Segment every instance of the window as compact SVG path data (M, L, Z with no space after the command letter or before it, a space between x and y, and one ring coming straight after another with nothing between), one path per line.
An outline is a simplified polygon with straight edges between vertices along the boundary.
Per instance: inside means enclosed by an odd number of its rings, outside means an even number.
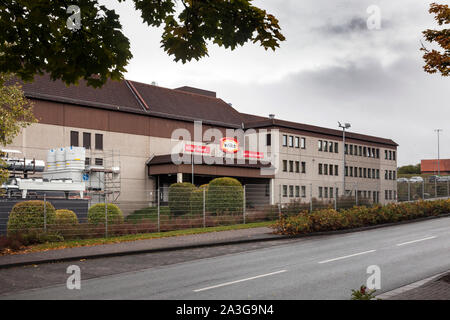
M269 133L267 134L266 135L266 146L271 146L271 134Z
M385 190L385 200L388 200L388 190Z
M344 151L345 154L348 154L348 144L345 144Z
M304 199L306 196L306 186L301 186L301 195Z
M328 198L328 189L326 186L324 189L324 198Z
M376 178L379 179L380 179L380 171L378 168L376 171Z
M392 200L392 190L389 190L389 200Z
M290 185L289 188L289 197L294 197L294 186Z
M294 170L294 161L289 161L289 172L293 172Z
M324 175L328 175L328 164L324 164Z
M319 198L323 198L323 188L321 187L318 188L319 192Z
M375 152L375 148L372 148L372 157L375 158L376 157Z
M302 170L301 172L304 173L306 173L306 162L301 162Z
M282 145L285 146L287 146L287 135L283 135L283 141Z
M88 166L90 165L90 159L91 158L87 157L85 159L85 165Z
M90 149L91 147L91 134L89 133L85 133L84 131L83 136L83 147L87 149Z
M322 175L323 171L323 166L320 162L319 164L318 171L319 175Z
M335 169L334 170L335 176L338 176L339 172L338 174L339 171L338 170L338 165L335 165Z
M295 197L298 197L296 198L300 197L300 187L299 186L295 186Z
M101 158L95 158L95 165L102 166L103 164L103 159Z
M371 170L369 167L368 172L368 178L371 178Z
M348 176L348 166L345 166L345 176Z
M306 142L305 138L301 138L301 148L304 149L306 148Z
M76 147L80 146L79 145L79 133L76 131L71 131L70 134L70 145Z
M323 141L323 150L324 152L328 152L328 142L327 141Z
M379 159L380 157L380 150L378 149L376 149L376 158Z
M376 170L374 169L372 169L372 178L375 179L376 177Z
M333 165L330 164L329 167L329 175L333 175Z
M300 146L300 141L299 137L295 137L295 148L299 148Z
M350 167L350 177L353 177L353 167Z
M283 172L287 172L287 160L283 160Z
M392 171L389 171L389 180L392 180Z
M389 171L385 170L385 180L389 179L388 178L388 172Z
M300 162L299 161L295 161L295 172L298 173L300 172Z
M330 199L331 198L335 197L333 195L333 187L331 187L329 188L330 192L329 190Z
M363 172L362 168L360 166L359 171L359 176L360 178L363 177L362 171Z
M367 155L367 148L365 147L363 147L363 156L366 157Z
M396 152L394 151L392 151L392 160L396 160Z
M396 180L396 171L393 171L393 180Z
M392 160L392 151L389 151L389 160Z
M359 154L357 155L362 156L362 146L359 146Z
M354 169L354 176L357 177L358 177L358 169L356 166Z
M365 179L367 176L367 168L364 168L363 171L363 175Z
M397 198L397 193L394 189L393 194L393 199L396 200Z
M95 149L99 150L103 150L103 135L101 134L95 134Z
M385 158L387 161L388 157L388 152L389 151L385 150Z
M283 185L283 197L287 197L287 185Z
M294 145L294 141L293 143L294 137L293 136L289 136L289 147L293 147Z
M339 143L335 142L334 147L334 152L337 153L338 153L338 144Z
M319 140L318 143L318 150L321 151L322 151L322 147L323 149L322 144L322 140Z
M330 141L329 144L329 152L333 152L333 142Z
M350 145L350 155L353 155L353 145Z

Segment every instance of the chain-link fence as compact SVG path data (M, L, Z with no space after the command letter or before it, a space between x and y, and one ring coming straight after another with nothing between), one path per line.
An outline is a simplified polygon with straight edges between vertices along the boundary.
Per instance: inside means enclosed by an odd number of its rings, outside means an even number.
M397 182L398 197L398 201L411 201L423 199L441 198L445 198L450 197L450 180L446 177L431 179L416 181L403 181Z
M50 196L44 193L35 195L34 199L0 199L0 235L20 234L26 237L42 237L42 240L63 240L118 236L123 235L170 231L193 228L201 228L277 220L279 212L270 206L270 195L268 186L264 185L229 186L216 186L212 185L196 188L191 185L186 185L152 190L140 190L139 195L144 195L145 201L137 200L111 201L107 194L101 198L96 194L87 193L84 198Z

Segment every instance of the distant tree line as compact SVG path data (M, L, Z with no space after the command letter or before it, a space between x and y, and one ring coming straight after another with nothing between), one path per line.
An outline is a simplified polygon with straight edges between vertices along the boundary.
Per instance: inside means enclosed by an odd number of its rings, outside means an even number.
M416 165L408 165L400 167L399 166L398 173L399 174L421 174L421 165L420 163Z

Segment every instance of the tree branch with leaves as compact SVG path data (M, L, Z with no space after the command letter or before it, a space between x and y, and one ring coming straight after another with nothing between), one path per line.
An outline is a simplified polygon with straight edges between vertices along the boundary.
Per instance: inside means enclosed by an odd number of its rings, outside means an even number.
M443 76L450 76L450 29L443 28L438 30L429 29L423 32L426 41L432 43L437 44L441 49L437 50L435 49L429 50L423 44L421 50L425 52L424 57L425 63L424 70L431 74L439 72ZM441 5L433 2L430 6L429 13L435 15L435 19L440 27L442 26L450 24L450 9L448 5Z
M98 4L98 0L77 0L75 4L80 8L81 20L81 28L74 30L67 28L67 19L71 16L67 12L67 8L75 3L66 0L14 0L0 3L0 72L17 74L24 81L31 81L36 74L48 73L53 80L59 79L68 84L75 84L81 79L85 79L90 86L100 87L109 79L121 79L132 56L128 39L122 32L122 26L115 11ZM260 44L263 48L275 50L285 38L282 34L278 20L264 10L252 5L252 0L133 0L136 10L140 11L143 21L150 27L164 27L160 46L176 61L186 62L208 56L207 44L210 40L214 44L233 50L249 41ZM121 3L125 0L115 0Z

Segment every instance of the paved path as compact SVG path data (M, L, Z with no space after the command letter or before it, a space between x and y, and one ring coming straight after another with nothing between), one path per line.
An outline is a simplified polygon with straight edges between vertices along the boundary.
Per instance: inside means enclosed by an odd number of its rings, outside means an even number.
M406 285L450 269L450 217L438 219L340 235L310 237L288 242L282 245L203 259L199 259L152 268L83 280L81 286L81 290L68 290L64 284L6 295L1 297L9 299L201 299L349 299L351 290L365 284L368 277L367 266L378 265L381 270L381 293ZM119 258L129 262L139 256L128 256Z
M118 255L130 252L158 250L165 250L189 246L195 246L210 245L225 242L235 242L251 240L272 239L277 239L282 237L271 233L274 231L270 228L263 227L259 228L254 228L205 233L181 236L177 236L125 242L110 244L69 248L65 249L47 250L49 251L31 253L0 256L0 267L15 263L26 263L60 259L62 260L74 257L81 258L88 258L99 255Z

